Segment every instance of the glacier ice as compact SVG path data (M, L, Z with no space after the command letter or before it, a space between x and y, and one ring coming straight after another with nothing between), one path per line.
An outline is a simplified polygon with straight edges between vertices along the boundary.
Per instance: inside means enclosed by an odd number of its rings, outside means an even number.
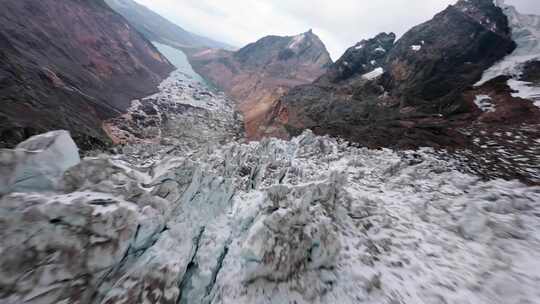
M0 300L4 303L222 303L381 303L387 301L400 303L434 303L441 301L460 303L512 303L540 299L537 289L540 231L536 214L540 209L540 188L502 180L483 181L475 176L458 172L450 161L441 160L429 150L396 152L352 147L348 143L329 137L318 137L308 131L290 141L271 139L245 144L236 142L195 151L191 155L162 153L159 159L148 168L118 166L118 157L88 158L69 170L62 179L63 194L17 193L5 195L0 201L1 245Z
M511 94L515 97L518 97L535 101L535 105L540 106L540 87L528 82L520 81L524 65L530 61L540 61L540 16L529 14L521 14L514 6L508 5L502 0L497 0L495 3L500 7L508 18L512 33L512 39L516 42L517 46L513 52L484 72L480 81L475 84L475 86L480 86L489 81L501 75L511 76L507 83L509 87L518 93Z
M0 150L0 194L7 193L13 191L40 191L53 190L57 187L57 182L64 172L71 167L79 163L80 159L77 147L67 131L54 131L39 135L34 136L21 143L14 150Z

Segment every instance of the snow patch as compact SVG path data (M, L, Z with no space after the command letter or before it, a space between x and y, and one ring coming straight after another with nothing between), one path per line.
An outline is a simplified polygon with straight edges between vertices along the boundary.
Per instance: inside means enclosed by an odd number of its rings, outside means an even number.
M492 102L492 98L490 96L486 95L477 95L475 98L474 102L477 106L480 109L484 112L494 112L495 110L495 106Z
M521 76L523 64L533 60L540 60L540 16L519 13L514 6L507 5L501 0L496 0L495 4L500 7L508 18L510 26L512 30L512 38L517 44L517 48L509 55L484 72L482 79L474 85L481 86L490 80L502 75L510 76L517 79Z
M420 50L421 50L422 46L420 45L413 45L412 44L411 49L416 52Z
M380 47L378 47L373 51L376 52L386 53L386 50L383 48L379 46Z
M364 46L363 45L359 45L355 47L356 50L363 49Z
M299 44L303 42L305 38L305 34L299 34L301 35L294 36L290 44L289 43L289 48L291 49L295 49Z
M381 76L384 72L383 68L382 67L378 67L380 68L377 68L372 71L362 75L363 78L368 80L372 80Z
M534 101L535 106L540 107L540 87L536 86L532 83L518 80L514 79L509 79L507 83L510 88L516 92L511 94L512 96Z

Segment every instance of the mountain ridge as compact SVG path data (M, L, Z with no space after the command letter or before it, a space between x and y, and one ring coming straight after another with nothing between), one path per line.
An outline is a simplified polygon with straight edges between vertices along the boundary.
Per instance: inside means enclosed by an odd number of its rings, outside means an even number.
M346 71L347 65L365 65L365 56L355 57L351 53L362 53L361 44L351 48L331 67L330 71L312 84L297 87L281 98L265 124L271 129L281 125L283 134L295 135L307 128L313 129L319 134L331 134L370 146L412 147L417 146L460 146L466 144L467 138L455 130L460 126L472 123L481 116L468 91L481 77L484 71L513 51L517 47L511 36L508 21L502 10L489 0L461 0L436 15L430 20L412 28L387 50L382 48L378 65L367 65L374 72L376 68L381 70L370 79L354 73L336 79L336 71ZM512 96L507 93L498 111L504 119L537 120L539 111L530 103L523 102L511 103ZM374 45L371 52L375 52L380 45ZM347 58L360 60L357 64Z
M104 0L111 8L119 13L123 16L140 32L148 39L180 49L191 48L215 48L234 49L234 47L224 43L216 41L212 39L191 33L180 26L157 13L147 7L132 0Z
M267 36L247 45L236 52L221 50L208 50L187 54L194 69L207 80L226 92L237 101L239 110L244 114L246 131L249 139L259 139L263 136L259 129L264 117L273 106L277 99L294 86L311 82L323 74L332 61L326 47L319 37L310 30L295 36Z
M82 149L107 146L110 142L101 125L103 120L118 115L128 107L132 99L147 95L157 90L157 86L174 68L157 50L153 45L131 27L124 18L109 8L104 1L52 1L9 0L3 2L0 14L0 62L0 103L0 147L9 147L32 135L53 129L68 129Z

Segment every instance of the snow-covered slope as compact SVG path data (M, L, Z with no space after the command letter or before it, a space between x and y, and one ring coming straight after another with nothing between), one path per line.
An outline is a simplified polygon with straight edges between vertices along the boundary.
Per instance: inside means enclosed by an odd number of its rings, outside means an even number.
M540 106L540 86L524 81L520 81L524 65L530 61L540 61L540 16L520 13L515 7L504 3L504 0L496 0L496 4L500 7L507 16L512 30L512 39L517 43L517 48L509 55L489 69L485 71L483 77L475 86L479 86L496 77L503 75L512 77L507 83L515 92L514 97L519 97L536 101L537 106Z

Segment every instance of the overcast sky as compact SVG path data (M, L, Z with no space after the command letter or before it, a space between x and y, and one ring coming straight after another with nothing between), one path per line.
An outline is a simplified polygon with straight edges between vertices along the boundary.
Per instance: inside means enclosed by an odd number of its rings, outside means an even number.
M293 0L136 0L189 31L240 47L268 35L295 35L306 31L311 28L325 43L334 60L338 58L346 49L362 39L371 37L382 31L393 31L399 36L411 27L427 20L450 4L454 4L457 0ZM540 0L507 0L507 3L516 5L521 12L540 14Z

